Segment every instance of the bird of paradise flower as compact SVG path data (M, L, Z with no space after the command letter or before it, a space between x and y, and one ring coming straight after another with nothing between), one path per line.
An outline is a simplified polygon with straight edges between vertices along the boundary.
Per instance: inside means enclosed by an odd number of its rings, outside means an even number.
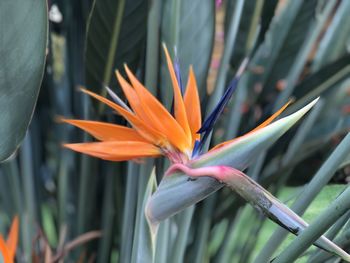
M203 147L216 122L235 89L247 62L243 63L218 104L206 120L202 124L200 103L195 76L191 66L185 92L182 91L180 72L177 64L174 65L165 46L164 50L171 79L174 96L174 111L173 115L144 87L125 64L125 70L130 82L126 81L117 70L116 76L129 104L130 108L114 93L107 88L109 94L114 102L85 89L82 91L112 108L130 123L131 128L103 122L84 120L62 119L67 123L75 126L87 132L100 142L64 144L67 148L99 158L112 161L124 161L147 157L158 157L163 155L169 159L172 164L164 176L169 176L180 170L192 178L207 176L215 178L232 189L270 219L292 233L298 235L308 226L306 222L256 182L239 170L227 165L214 165L202 167L193 167L194 160L199 162L220 151L225 152L226 148L238 141L254 135L265 127L270 125L285 109L290 102L286 104L269 118L250 132L240 137L222 143L210 149L207 153L203 153ZM323 235L313 244L350 262L350 255L325 237ZM316 99L297 112L301 118L318 101Z
M5 242L5 240L1 234L0 235L0 259L2 254L3 263L13 263L14 261L15 256L17 247L18 239L18 235L19 221L17 216L15 216L13 220L9 231L8 237Z

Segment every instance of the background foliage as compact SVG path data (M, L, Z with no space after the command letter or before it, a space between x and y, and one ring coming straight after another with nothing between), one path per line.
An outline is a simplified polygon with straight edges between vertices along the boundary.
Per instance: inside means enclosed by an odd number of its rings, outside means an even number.
M126 63L135 71L142 82L170 108L172 100L171 89L160 46L164 41L172 52L175 45L184 79L189 65L193 64L198 81L204 115L213 108L244 57L249 56L251 60L238 88L212 136L212 144L234 137L252 129L291 97L297 100L286 113L291 112L320 95L322 99L301 124L289 132L275 145L259 155L246 172L311 222L345 189L348 182L350 141L347 137L339 144L350 127L349 104L350 67L349 63L350 1L299 0L291 1L227 0L219 7L211 0L174 1L140 0L49 1L49 30L46 29L46 1L35 0L28 8L20 1L5 1L0 10L1 31L10 36L0 43L0 157L3 161L13 152L23 138L26 125L29 123L39 88L40 92L33 118L20 148L14 156L0 165L0 232L5 233L10 221L15 214L19 214L21 225L20 244L17 255L18 262L40 261L40 254L48 251L46 243L52 248L54 254L67 248L69 242L80 236L82 243L66 256L65 262L85 261L110 262L149 262L152 257L148 229L143 213L146 199L154 187L155 181L148 182L154 163L156 180L160 181L167 164L164 160L147 160L144 164L106 162L71 152L61 147L62 142L76 142L92 140L86 134L56 121L58 116L88 119L99 119L122 123L121 119L108 109L102 107L77 91L79 84L105 95L104 86L109 86L120 93L112 71ZM166 220L160 225L154 258L155 262L266 262L283 251L294 238L266 220L227 189L222 189L201 202ZM350 244L348 232L350 213L346 214L333 224L327 235L349 250ZM335 258L312 247L297 262L335 262ZM83 234L94 230L101 230L102 236L88 243L89 238ZM16 10L15 23L11 22L14 16L8 10ZM44 69L44 77L40 88L39 83ZM45 50L47 31L49 44ZM19 52L14 58L11 52ZM46 53L46 68L43 60Z

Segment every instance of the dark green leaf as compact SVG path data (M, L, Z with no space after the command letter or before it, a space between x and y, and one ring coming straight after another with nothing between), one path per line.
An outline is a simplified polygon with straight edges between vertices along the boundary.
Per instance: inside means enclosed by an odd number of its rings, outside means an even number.
M0 8L0 30L1 34L0 43L0 135L1 139L0 144L0 161L9 157L16 149L23 139L32 116L39 91L44 69L46 53L47 39L47 8L46 1L40 0L27 1L13 0L1 1Z
M279 14L275 16L266 35L265 40L258 49L253 59L251 68L254 69L250 75L250 82L249 86L252 90L262 86L264 94L269 94L271 98L271 92L275 87L277 81L285 78L290 68L290 66L295 60L296 56L306 37L307 37L308 29L312 21L313 21L316 9L316 1L303 1L297 0L286 3L283 10ZM255 96L251 96L251 100L253 100Z
M114 1L110 0L95 0L93 6L88 22L86 49L85 57L86 63L86 82L87 88L99 93L105 94L103 86L107 85L116 86L116 81L114 74L114 69L121 69L124 63L128 64L130 68L135 69L139 61L142 49L145 43L147 19L147 0L118 0Z

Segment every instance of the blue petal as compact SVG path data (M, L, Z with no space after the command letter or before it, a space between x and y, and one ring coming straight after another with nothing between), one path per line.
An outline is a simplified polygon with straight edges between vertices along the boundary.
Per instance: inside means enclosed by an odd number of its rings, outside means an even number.
M178 83L180 88L181 94L183 97L185 91L183 86L182 83L181 73L179 59L178 60L176 45L174 48L174 55L173 64L176 77ZM173 116L174 112L174 100L173 98L172 104L170 110L170 112Z
M236 88L238 83L239 77L235 77L231 82L229 86L222 97L219 102L210 115L206 118L201 127L198 131L197 133L202 133L211 131L215 123L221 114L231 97Z
M175 59L174 64L174 68L176 76L177 79L180 87L181 93L183 96L184 92L184 88L182 82L180 70L180 66L178 61L179 60Z
M248 63L248 58L245 58L241 64L235 76L230 83L228 87L220 100L217 105L211 113L204 121L201 127L197 132L198 133L202 134L200 143L199 143L198 147L198 151L199 153L202 149L206 141L216 122L220 116L231 97L238 85L238 83Z
M198 156L200 152L200 147L199 149L200 143L200 141L198 140L196 140L193 148L192 154L192 158L194 158Z
M177 50L175 46L174 48L174 69L178 83L180 87L181 93L183 96L184 92L184 88L182 82L180 66L179 60L177 54Z

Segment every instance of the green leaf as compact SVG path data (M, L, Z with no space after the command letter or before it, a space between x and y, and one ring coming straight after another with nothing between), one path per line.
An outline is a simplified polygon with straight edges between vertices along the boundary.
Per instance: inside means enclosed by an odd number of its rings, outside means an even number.
M308 228L307 228L276 258L275 262L279 263L283 263L292 262L295 260L319 237L330 227L344 214L350 209L350 188L346 187L344 191L334 200L328 208L323 210L321 214L314 219ZM344 253L336 254L342 259L350 263L350 256L345 251Z
M316 0L306 1L295 0L297 1L288 1L280 12L273 19L269 29L265 36L265 40L257 50L252 60L251 67L258 69L249 73L250 82L247 86L253 89L258 86L263 88L261 97L273 93L277 81L286 77L290 69L290 67L295 61L298 53L308 33L308 29L314 19L316 8ZM256 92L251 90L250 100L254 101Z
M350 135L348 134L337 147L329 157L323 164L318 171L313 177L311 181L306 185L303 190L303 194L298 195L297 199L290 208L296 213L301 215L316 196L328 182L329 182L340 165L345 158L349 148L350 142ZM258 256L259 260L268 260L281 243L286 233L279 228L272 236Z
M133 238L135 229L133 222L135 222L137 202L137 187L138 189L137 183L139 172L139 166L134 163L128 163L128 166L126 178L126 183L124 187L125 191L124 202L124 207L122 215L121 241L123 239L120 250L120 258L121 262L131 262L131 258Z
M268 148L305 114L315 104L317 100L314 101L293 114L279 120L249 135L242 137L234 142L215 151L207 153L192 161L191 166L194 168L216 165L224 165L233 167L239 170L244 170L250 163L256 159L259 154ZM150 200L147 207L147 214L151 222L156 223L163 220L189 206L196 203L222 187L222 184L210 177L199 178L196 180L189 180L187 175L180 173L177 173L164 177L157 190Z
M127 63L131 69L135 69L139 61L141 52L145 42L146 36L147 14L147 0L118 0L114 1L106 0L95 0L88 21L85 57L86 65L86 82L87 88L99 93L106 94L103 86L110 85L115 87L117 82L114 76L114 70L122 67L124 63Z
M167 0L163 3L163 13L161 28L161 41L164 41L172 55L175 46L177 48L182 77L182 82L185 87L187 80L189 66L193 65L200 94L205 95L206 80L210 62L213 46L215 22L215 8L214 1L208 0L199 0L183 1L179 0L175 1ZM164 53L161 68L161 91L163 100L165 105L169 105L173 97L168 95L172 93L169 75L165 60Z
M321 41L313 62L313 69L317 69L326 64L337 59L342 55L346 54L348 49L348 37L350 33L350 16L348 15L350 11L350 1L341 1L334 14L334 16Z
M13 0L9 1L2 1L0 5L0 30L1 34L0 45L0 139L0 162L9 157L19 146L23 139L33 114L39 91L44 69L46 55L47 41L47 30L48 26L47 15L47 6L46 1L40 0L27 1Z
M254 44L257 32L259 29L258 25L260 22L260 17L262 9L264 5L270 7L269 11L274 10L274 9L270 4L277 1L260 1L254 0L252 1L245 1L242 12L242 16L240 20L237 35L237 40L235 44L235 47L231 55L230 63L234 70L238 68L240 63L252 48ZM237 8L237 2L232 0L227 2L225 17L225 33L228 33L229 26L231 18L234 14L234 9Z
M303 100L298 101L298 104L305 101L302 96L307 99L312 96L319 96L328 89L326 88L336 84L343 80L350 75L350 69L348 61L350 60L350 55L347 54L325 65L312 74L308 76L301 82L296 86L294 94L298 100L303 98ZM330 81L330 85L323 85Z
M322 212L325 207L329 206L332 201L338 196L340 192L344 190L344 185L328 185L323 188L321 192L317 195L303 215L303 219L308 222L310 222L318 215ZM257 246L254 252L254 257L256 257L259 251L266 245L266 241L270 239L273 232L279 227L270 221L266 221L263 226L262 231L258 237ZM280 192L278 196L279 200L284 200L286 205L290 206L303 189L302 187L284 187ZM285 241L280 241L281 245L275 254L279 254L283 250L295 239L295 236L289 233ZM257 257L254 261L258 263L263 258ZM299 262L305 262L307 258L301 258Z

